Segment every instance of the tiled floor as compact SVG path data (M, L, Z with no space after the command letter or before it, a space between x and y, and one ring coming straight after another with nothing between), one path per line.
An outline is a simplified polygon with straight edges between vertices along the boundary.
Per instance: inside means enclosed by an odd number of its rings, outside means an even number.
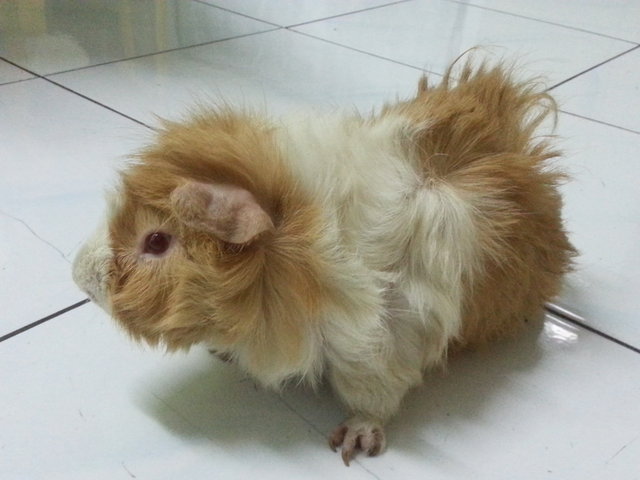
M251 0L159 1L8 0L0 3L0 280L0 479L370 478L489 479L640 479L640 57L639 1L587 0L580 2L482 0L380 1ZM70 280L70 260L101 214L103 191L128 153L145 141L157 115L177 118L196 100L220 98L276 112L305 107L356 106L364 111L412 93L423 68L436 77L450 59L478 43L501 55L523 57L527 74L545 75L561 103L558 134L566 155L561 162L574 177L564 188L567 224L583 256L543 330L495 346L492 351L469 353L453 360L447 374L429 373L424 387L412 393L388 431L390 449L379 458L359 458L348 470L326 446L324 436L343 416L328 392L313 393L290 388L281 395L259 390L232 367L212 360L204 350L171 357L133 344L91 303L57 314L84 299ZM23 328L46 317L53 317L30 329Z

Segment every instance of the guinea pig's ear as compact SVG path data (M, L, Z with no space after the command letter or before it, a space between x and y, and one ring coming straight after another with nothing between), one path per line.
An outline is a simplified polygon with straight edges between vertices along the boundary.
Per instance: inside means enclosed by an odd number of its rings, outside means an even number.
M270 217L249 191L237 186L226 184L213 184L190 181L176 188L172 193L170 198L172 207L179 220L196 229L212 233L221 240L233 244L247 244L261 234L273 230L274 226Z

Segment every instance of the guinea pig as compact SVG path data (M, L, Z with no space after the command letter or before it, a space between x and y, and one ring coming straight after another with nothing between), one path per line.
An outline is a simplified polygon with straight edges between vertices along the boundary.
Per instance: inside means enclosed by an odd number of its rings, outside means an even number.
M517 81L510 66L466 63L432 87L424 77L414 98L389 105L369 116L347 113L297 115L278 119L228 108L201 110L184 122L164 122L153 143L140 151L122 173L103 224L74 260L74 280L134 338L175 351L203 343L234 362L263 386L276 388L291 379L314 385L325 379L350 415L328 438L333 451L340 448L345 465L360 451L373 456L385 449L384 425L397 411L407 391L422 381L424 370L444 363L450 351L483 344L516 333L527 320L541 316L545 302L556 296L576 254L563 227L558 186L565 177L548 163L557 154L547 137L537 134L542 121L556 112L553 100L536 83Z

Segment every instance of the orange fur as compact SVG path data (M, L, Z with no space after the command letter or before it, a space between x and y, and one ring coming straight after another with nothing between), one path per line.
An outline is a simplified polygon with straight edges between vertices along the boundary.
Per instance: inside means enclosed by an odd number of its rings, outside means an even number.
M153 344L163 342L169 349L186 348L195 343L208 340L230 348L246 348L254 368L294 363L301 353L307 322L312 321L324 294L318 279L322 278L323 264L310 249L318 228L317 211L297 188L282 166L266 125L259 125L250 119L223 114L198 117L192 122L184 125L168 123L155 145L138 155L139 162L123 175L123 194L127 201L112 220L110 236L115 254L111 290L112 306L115 317L137 338L143 338ZM170 203L170 194L186 180L225 182L249 188L275 220L276 231L245 246L225 244L211 235L193 229L174 217ZM161 228L177 234L182 245L170 253L172 262L147 262L136 260L136 248L141 232Z
M559 293L562 276L570 270L576 252L567 238L560 214L562 203L557 187L566 176L549 168L548 160L560 154L550 147L548 139L536 139L534 135L539 125L550 115L557 114L553 99L532 82L514 82L510 70L502 66L472 68L468 63L458 72L458 79L452 80L455 64L446 72L442 82L436 87L429 87L426 77L420 82L416 99L387 108L387 113L399 111L427 127L414 139L423 162L425 179L432 183L443 182L453 187L475 207L475 220L482 261L466 280L462 335L455 342L457 347L481 344L517 332L525 321L541 314L544 303Z

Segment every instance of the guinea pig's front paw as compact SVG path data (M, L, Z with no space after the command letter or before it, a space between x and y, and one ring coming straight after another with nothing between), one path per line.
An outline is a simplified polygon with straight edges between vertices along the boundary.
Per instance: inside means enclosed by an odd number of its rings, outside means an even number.
M383 451L386 445L384 432L382 427L378 422L360 417L356 416L344 422L334 429L329 438L329 444L333 451L337 451L337 447L341 446L341 453L343 461L347 467L349 463L360 450L371 456L377 455Z

